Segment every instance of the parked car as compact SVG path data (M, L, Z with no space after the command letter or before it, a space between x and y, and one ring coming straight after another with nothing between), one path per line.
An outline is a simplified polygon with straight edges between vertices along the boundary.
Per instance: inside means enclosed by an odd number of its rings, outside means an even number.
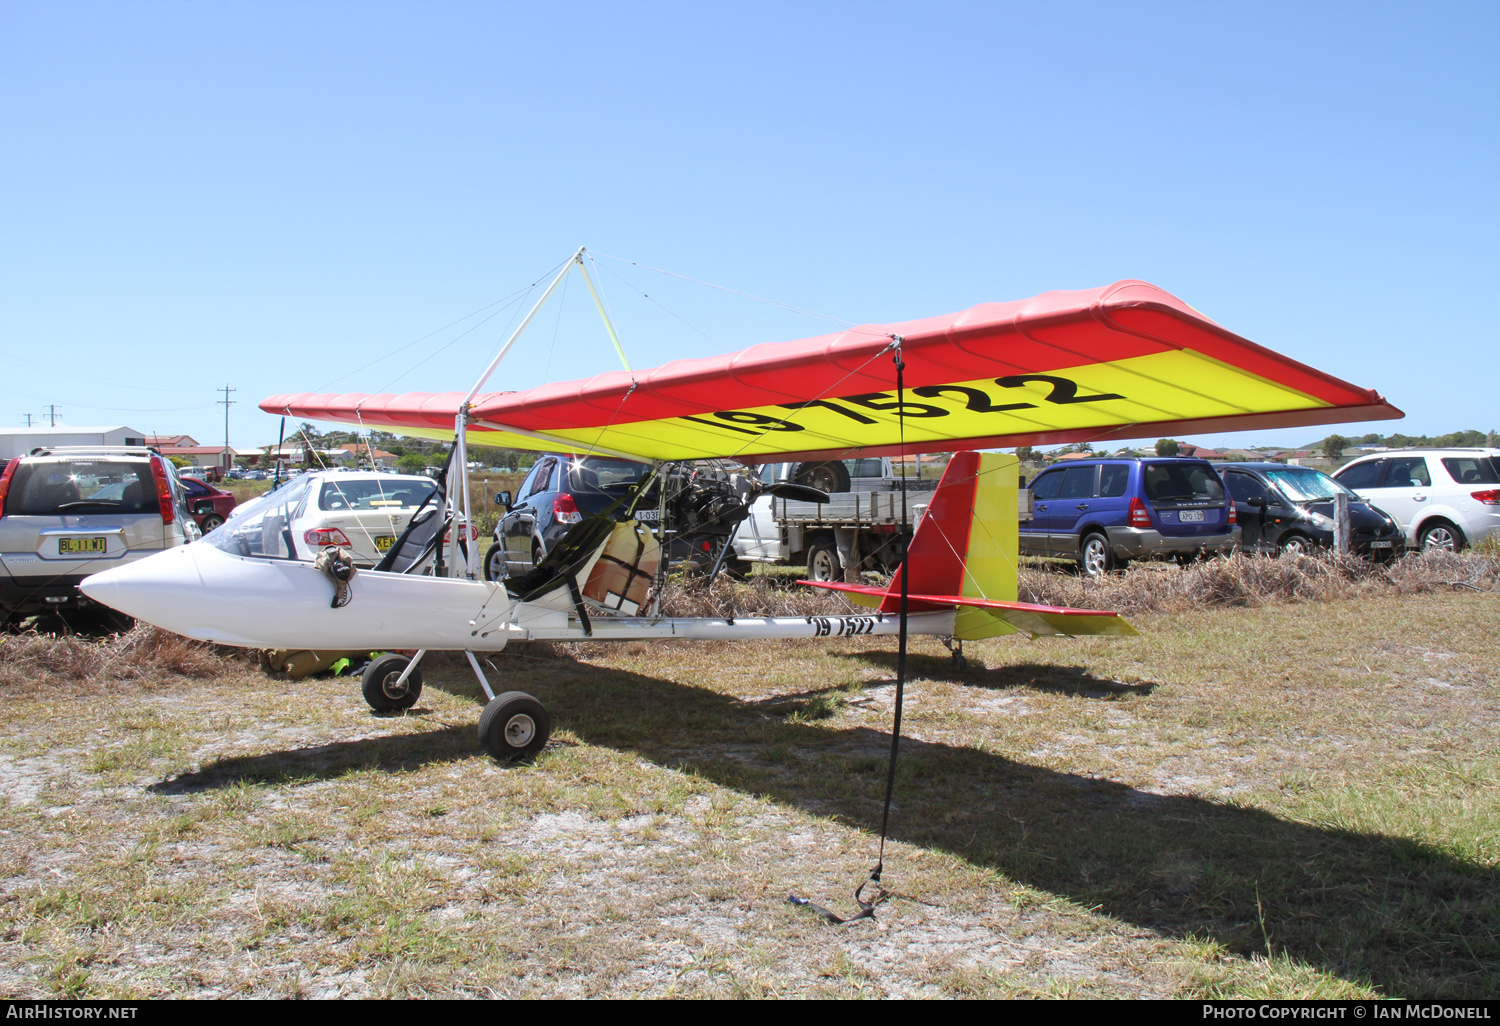
M196 540L202 533L185 505L187 494L170 461L143 447L54 447L10 460L0 474L0 620L57 608L78 608L88 603L75 588L88 575Z
M1500 448L1428 448L1386 451L1359 458L1333 472L1334 479L1395 517L1403 528L1408 545L1419 548L1455 551L1500 533Z
M1204 555L1232 553L1239 546L1240 530L1220 479L1208 461L1187 458L1109 458L1073 461L1048 468L1030 482L1032 519L1020 524L1020 552L1035 556L1066 556L1076 559L1083 573L1096 576L1125 566L1131 559L1173 557L1185 560Z
M611 457L547 454L538 458L514 496L501 492L496 501L508 508L497 524L484 563L485 578L494 580L531 570L583 516L598 513L615 506L650 469L650 465ZM655 506L637 511L638 519L650 520L659 512ZM625 503L617 507L620 518L626 513Z
M185 477L179 478L187 493L188 510L204 533L214 530L230 516L237 503L235 495L195 478Z
M373 567L390 548L425 499L435 490L435 483L429 478L368 472L326 471L301 475L236 509L216 537L219 548L242 554L306 560L315 559L324 548L339 546L350 551L357 566Z
M1241 463L1224 466L1220 470L1235 506L1243 552L1273 555L1285 552L1306 552L1315 547L1331 547L1334 541L1334 510L1337 493L1349 496L1350 546L1355 553L1376 557L1394 557L1404 549L1404 536L1397 521L1317 469L1273 463Z

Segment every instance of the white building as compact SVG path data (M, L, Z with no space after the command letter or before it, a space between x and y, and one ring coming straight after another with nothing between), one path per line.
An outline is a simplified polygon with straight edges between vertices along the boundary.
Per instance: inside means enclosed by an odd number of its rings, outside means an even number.
M26 455L38 447L65 446L145 446L146 434L124 425L96 427L70 427L58 426L0 429L0 460L8 460L16 456Z

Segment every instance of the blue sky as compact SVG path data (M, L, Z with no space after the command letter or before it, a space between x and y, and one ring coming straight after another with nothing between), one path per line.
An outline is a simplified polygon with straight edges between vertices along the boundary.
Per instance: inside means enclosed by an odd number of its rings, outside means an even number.
M1497 276L1497 52L1497 4L767 3L56 3L0 1L0 424L18 426L55 403L70 425L113 423L222 441L221 386L234 387L230 442L241 447L274 441L278 421L254 405L275 392L466 389L496 348L518 307L492 305L535 281L579 245L854 322L901 320L1126 278L1151 280L1243 336L1387 396L1408 419L1340 429L1418 434L1499 427L1500 348L1489 310ZM635 367L825 332L828 324L601 257L601 279ZM617 360L576 279L502 367L491 387L518 388L612 369ZM1297 444L1329 433L1328 429L1194 436L1209 444Z

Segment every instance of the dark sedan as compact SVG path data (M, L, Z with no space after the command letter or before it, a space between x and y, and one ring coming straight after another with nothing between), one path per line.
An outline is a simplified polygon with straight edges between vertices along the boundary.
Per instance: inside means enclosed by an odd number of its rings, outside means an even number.
M1275 555L1282 552L1307 552L1316 547L1332 547L1334 539L1335 496L1342 492L1349 497L1350 547L1355 553L1384 559L1401 553L1404 545L1402 530L1393 518L1366 502L1327 475L1312 468L1272 463L1227 464L1219 469L1235 506L1243 551Z

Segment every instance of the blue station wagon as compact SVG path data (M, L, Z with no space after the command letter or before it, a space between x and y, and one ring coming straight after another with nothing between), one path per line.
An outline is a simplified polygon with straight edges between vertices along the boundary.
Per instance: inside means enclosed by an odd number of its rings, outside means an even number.
M1240 534L1232 502L1227 502L1224 486L1211 464L1203 460L1183 458L1077 460L1045 469L1030 483L1033 519L1020 525L1021 553L1036 556L1068 556L1077 560L1083 573L1096 576L1125 566L1131 559L1173 557L1185 560L1203 555L1230 554L1238 547Z

